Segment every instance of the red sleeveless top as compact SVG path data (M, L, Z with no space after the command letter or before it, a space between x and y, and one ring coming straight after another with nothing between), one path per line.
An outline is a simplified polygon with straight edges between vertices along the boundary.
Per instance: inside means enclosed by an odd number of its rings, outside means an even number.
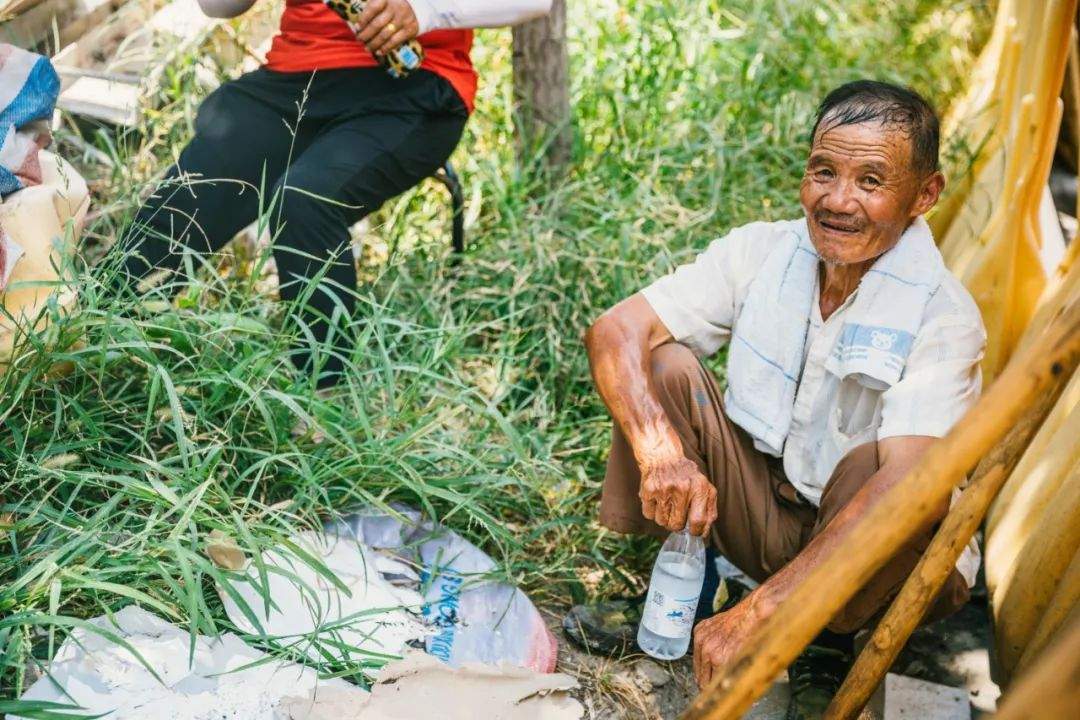
M274 37L265 63L268 69L281 72L291 72L358 67L378 67L378 62L362 43L358 42L346 22L318 0L286 0L285 10L282 15L279 34ZM446 79L458 92L469 111L473 110L478 79L471 62L470 54L473 38L473 30L438 30L419 35L418 40L424 48L425 56L421 67Z

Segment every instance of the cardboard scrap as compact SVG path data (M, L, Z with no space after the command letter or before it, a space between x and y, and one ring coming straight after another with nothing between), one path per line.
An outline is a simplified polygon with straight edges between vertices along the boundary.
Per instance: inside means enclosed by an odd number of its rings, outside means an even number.
M584 713L583 706L567 692L577 687L575 678L559 673L542 673L518 667L499 667L471 663L455 669L425 653L412 651L404 658L384 667L379 679L368 696L346 696L321 688L308 696L284 698L278 708L275 720L414 720L422 718L445 720L580 720Z

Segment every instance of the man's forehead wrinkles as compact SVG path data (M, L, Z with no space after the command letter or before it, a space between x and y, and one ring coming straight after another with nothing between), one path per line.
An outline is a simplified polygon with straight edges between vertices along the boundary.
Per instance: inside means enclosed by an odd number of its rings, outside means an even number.
M829 128L818 132L812 143L812 150L823 149L849 156L856 154L879 154L891 161L898 155L907 154L909 139L901 133L892 130L872 128L862 125L852 125Z
M886 141L870 141L846 138L820 138L814 147L848 154L852 152L877 153L889 153L897 148L897 144Z
M846 160L854 159L865 165L875 165L888 167L896 163L896 157L885 148L869 145L860 147L836 146L831 146L823 144L818 144L812 150L810 157L811 162L826 159L835 160L838 156Z

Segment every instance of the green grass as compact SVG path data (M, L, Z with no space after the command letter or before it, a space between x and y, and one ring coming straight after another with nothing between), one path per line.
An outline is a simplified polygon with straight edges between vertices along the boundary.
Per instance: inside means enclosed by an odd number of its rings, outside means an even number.
M366 265L349 380L333 400L320 399L284 358L291 339L280 332L283 310L265 287L258 265L232 257L205 271L170 304L158 296L140 307L120 305L87 280L79 310L29 340L13 369L0 378L0 415L8 440L0 445L0 512L11 519L0 531L0 701L23 691L25 667L47 660L74 622L136 602L200 633L230 629L212 583L218 572L202 550L209 532L222 529L252 551L362 503L410 502L481 543L539 602L554 604L640 589L655 545L602 532L594 520L610 422L592 389L580 335L595 316L736 224L797 215L797 188L815 103L830 87L864 75L910 83L944 107L960 87L991 16L987 0L695 0L570 2L575 139L575 164L566 179L550 183L532 162L516 163L510 126L509 33L482 31L474 56L484 74L478 108L453 159L465 180L471 251L459 266L449 262L447 204L440 189L428 183L392 202L375 216L366 243L387 253ZM161 106L139 131L120 136L83 127L78 146L66 130L58 147L94 177L98 216L85 236L85 255L95 257L130 217L138 195L187 138L200 96L194 58L171 71ZM329 440L319 445L289 432L300 419L324 427ZM327 663L323 669L356 678L358 668ZM74 371L61 378L49 370L60 361Z

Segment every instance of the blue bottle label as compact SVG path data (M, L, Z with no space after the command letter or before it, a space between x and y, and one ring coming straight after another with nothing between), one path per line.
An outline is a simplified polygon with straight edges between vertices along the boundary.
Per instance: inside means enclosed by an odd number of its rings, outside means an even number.
M646 628L657 635L669 638L686 638L691 632L699 598L696 595L690 598L677 598L666 594L656 587L651 587L644 606L642 621Z

